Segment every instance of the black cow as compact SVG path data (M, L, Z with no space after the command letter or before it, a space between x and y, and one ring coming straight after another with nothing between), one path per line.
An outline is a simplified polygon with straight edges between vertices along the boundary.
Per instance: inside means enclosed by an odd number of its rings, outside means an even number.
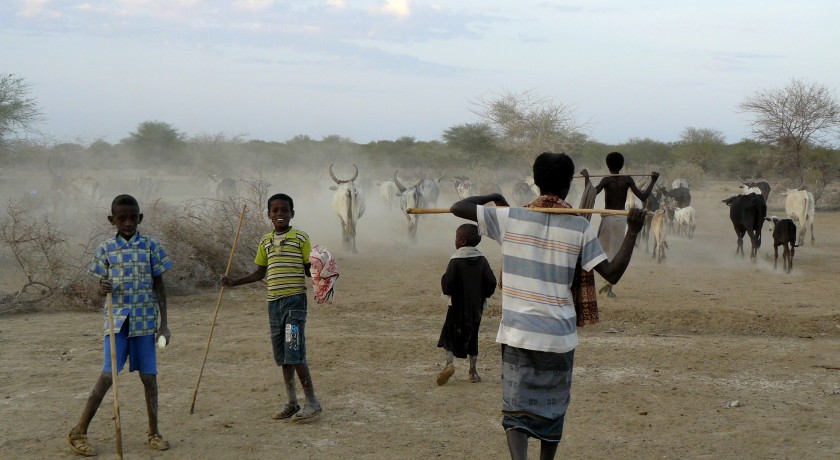
M783 245L783 267L786 273L790 273L792 269L792 261L795 251L797 236L797 231L795 223L790 218L782 219L775 216L765 217L765 220L771 222L772 227L771 229L774 241L774 271L777 267L778 253L778 247Z
M762 181L746 181L739 178L739 179L745 187L745 192L752 188L757 188L761 191L761 195L762 195L766 203L769 199L769 194L771 190L769 183Z
M691 195L688 188L683 187L679 187L666 192L665 195L675 200L676 207L683 208L689 206L691 203Z
M767 208L762 195L752 193L745 195L735 195L722 201L730 207L730 218L738 238L737 242L736 255L740 253L742 257L744 256L743 243L743 238L744 234L748 234L751 241L751 261L755 263L758 249L761 243L761 230L766 216Z

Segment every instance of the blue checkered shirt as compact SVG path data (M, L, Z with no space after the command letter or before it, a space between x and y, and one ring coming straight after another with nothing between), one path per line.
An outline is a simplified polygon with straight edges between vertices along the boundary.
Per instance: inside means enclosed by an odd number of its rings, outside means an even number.
M115 330L119 330L129 317L128 337L150 335L156 333L159 312L157 300L153 288L153 277L161 275L172 267L172 262L158 241L148 236L144 236L137 232L127 241L118 234L102 242L94 252L93 259L88 268L88 274L99 279L108 278L112 279L112 304L114 316ZM106 315L104 330L105 336L110 333L106 310L102 309Z

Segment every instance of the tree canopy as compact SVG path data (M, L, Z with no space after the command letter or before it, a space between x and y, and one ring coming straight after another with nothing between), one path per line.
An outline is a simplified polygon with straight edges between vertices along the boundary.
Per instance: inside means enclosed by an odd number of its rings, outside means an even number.
M167 158L170 155L181 151L185 144L185 136L170 124L160 121L144 121L139 124L136 131L129 134L129 137L122 140L122 142L130 147L141 155L159 159Z
M741 112L753 114L750 126L755 140L773 145L777 149L779 169L792 171L801 182L807 165L806 156L813 147L828 146L831 136L837 136L840 125L840 103L828 88L820 84L794 79L783 88L763 89L756 92L738 106Z
M0 77L0 146L5 145L9 136L19 129L25 132L33 131L35 125L42 121L42 114L35 99L29 96L30 87L22 77L11 74L5 74Z
M549 151L573 153L587 140L587 136L582 133L583 125L576 120L573 109L561 103L557 103L546 97L539 97L529 90L519 93L507 92L496 96L475 99L471 111L477 115L494 130L501 148L514 152L529 165L534 156L540 152Z

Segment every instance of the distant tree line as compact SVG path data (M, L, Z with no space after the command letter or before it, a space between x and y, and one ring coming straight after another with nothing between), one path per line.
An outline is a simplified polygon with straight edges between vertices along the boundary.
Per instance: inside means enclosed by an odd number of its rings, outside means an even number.
M318 140L302 134L285 141L245 140L245 135L207 134L188 136L169 123L153 120L140 122L136 130L114 145L101 139L86 143L55 143L10 137L12 127L18 126L30 131L41 115L27 87L19 77L7 76L0 80L0 156L1 164L40 169L48 158L60 157L65 168L86 168L93 163L99 168L132 166L146 170L188 174L204 170L210 174L233 168L268 169L279 161L305 168L323 168L330 163L357 162L378 176L389 177L395 169L469 175L478 171L495 171L502 176L519 177L528 174L532 159L541 151L563 151L571 155L580 168L603 168L605 154L611 151L623 152L632 171L661 170L671 177L682 176L773 180L793 187L800 186L821 190L840 176L840 154L834 142L840 137L840 101L822 85L795 80L780 89L760 90L740 104L738 109L753 116L751 138L728 144L722 132L710 128L686 127L677 142L663 142L647 138L632 138L620 144L608 144L590 138L570 107L536 96L532 92L506 93L471 101L471 110L480 118L478 122L455 125L443 131L440 141L419 141L410 136L361 144L334 134Z

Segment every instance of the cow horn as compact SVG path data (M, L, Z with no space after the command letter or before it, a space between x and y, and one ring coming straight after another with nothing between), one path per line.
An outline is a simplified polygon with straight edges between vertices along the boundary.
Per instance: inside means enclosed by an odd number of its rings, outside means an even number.
M400 182L398 178L397 179L397 174L398 170L395 170L394 177L394 182L400 192L404 192L406 189Z
M737 179L742 182L742 184L749 186L749 184L743 179L739 176L736 176Z
M421 175L421 177L416 181L415 186L419 188L421 185L425 180L425 175Z
M354 181L357 178L358 174L358 169L356 165L354 163L353 165L355 170L355 174L354 175L349 181L350 182Z
M333 168L333 164L331 164L329 168L329 172L332 179L338 184L340 184L347 181L342 181L337 178L334 174L332 168Z

